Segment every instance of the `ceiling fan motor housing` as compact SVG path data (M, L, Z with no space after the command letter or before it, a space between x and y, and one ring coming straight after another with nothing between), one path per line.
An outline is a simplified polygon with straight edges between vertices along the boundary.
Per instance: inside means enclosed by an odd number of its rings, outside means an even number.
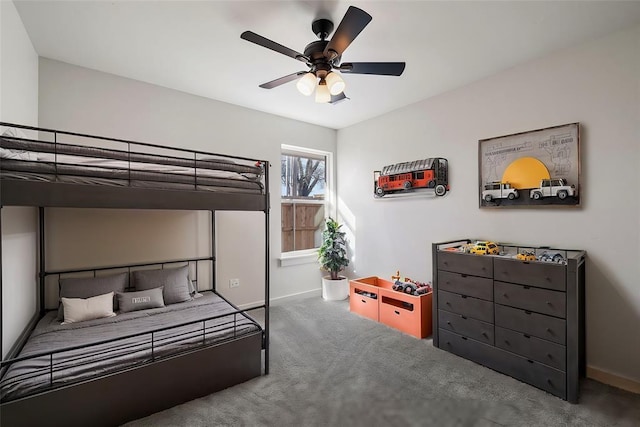
M334 26L333 22L327 19L318 19L312 22L312 30L315 35L322 40L325 40L333 30Z
M315 73L319 78L323 78L332 70L332 62L324 56L324 52L325 48L329 42L325 40L319 40L310 43L305 47L304 54L310 60L311 72Z

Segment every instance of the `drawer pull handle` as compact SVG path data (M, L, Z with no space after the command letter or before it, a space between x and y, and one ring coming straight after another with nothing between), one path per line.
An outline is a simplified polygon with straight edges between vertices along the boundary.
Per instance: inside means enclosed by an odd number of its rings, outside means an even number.
M551 333L553 333L551 329L550 328L546 328L546 332Z
M553 359L553 356L551 354L547 354L547 356L549 359Z
M468 297L465 295L461 295L462 300L463 299L466 299Z
M530 315L532 314L531 311L525 310L525 312L524 310L525 314Z
M488 338L488 336L486 332L482 332L482 335Z
M549 277L545 277L545 280L549 282L551 282L551 279Z
M508 295L505 293L502 294L503 297L508 299Z
M451 325L451 322L449 321L445 322L449 325Z
M526 334L523 334L524 337L528 339L530 339L530 335Z
M530 289L530 286L525 285L522 287L526 290Z
M467 276L467 274L461 274L462 279L463 278L466 278Z
M466 341L467 339L467 337L462 336L461 338Z
M465 320L467 319L467 317L463 315L460 316L460 317Z
M552 381L550 380L552 379L547 379L547 381L546 381L549 385L553 385Z
M506 339L504 340L505 344L510 345L509 341Z
M400 312L396 310L394 310L395 314L400 315Z
M532 364L535 362L529 359L527 359L528 362Z
M445 304L450 306L451 305L449 301L446 301Z
M550 306L552 306L552 303L550 301L546 301L546 304Z

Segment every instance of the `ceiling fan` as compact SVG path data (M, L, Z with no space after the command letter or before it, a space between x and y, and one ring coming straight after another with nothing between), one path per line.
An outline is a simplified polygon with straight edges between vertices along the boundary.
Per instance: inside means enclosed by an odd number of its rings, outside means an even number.
M331 40L327 40L334 27L333 22L327 19L318 19L312 22L312 30L320 40L309 43L304 50L304 54L284 46L250 31L246 31L241 34L241 38L303 62L309 67L309 71L299 71L262 84L258 87L271 89L294 80L298 79L297 86L298 90L305 95L309 96L316 90L315 101L321 103L334 103L348 98L344 95L345 82L336 71L343 73L400 76L405 68L405 62L364 62L340 63L342 54L372 19L370 15L361 9L350 6L336 30Z

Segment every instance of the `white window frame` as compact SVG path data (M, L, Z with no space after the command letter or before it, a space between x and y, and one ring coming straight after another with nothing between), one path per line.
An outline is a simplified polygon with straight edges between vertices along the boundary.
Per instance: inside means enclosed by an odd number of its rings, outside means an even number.
M334 156L332 152L321 150L285 144L281 144L281 150L280 155L287 154L306 156L321 156L325 157L325 173L326 177L325 186L325 196L324 201L308 199L297 199L300 200L305 200L305 203L313 203L324 204L324 213L325 219L331 216L335 218L336 205L334 171ZM318 248L301 250L296 251L282 252L282 243L280 249L280 258L281 266L297 265L306 263L317 262L317 258ZM285 202L292 199L283 199L280 191L280 207Z

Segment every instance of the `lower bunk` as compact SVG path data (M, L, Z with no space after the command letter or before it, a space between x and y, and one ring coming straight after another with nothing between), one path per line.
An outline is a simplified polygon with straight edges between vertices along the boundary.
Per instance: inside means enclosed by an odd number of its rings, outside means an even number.
M263 329L252 317L236 308L214 292L204 292L201 297L163 307L120 313L114 316L66 324L60 323L57 312L49 312L40 320L17 357L2 362L2 377L0 381L0 424L4 426L87 425L118 425L223 389L261 375L262 369Z

